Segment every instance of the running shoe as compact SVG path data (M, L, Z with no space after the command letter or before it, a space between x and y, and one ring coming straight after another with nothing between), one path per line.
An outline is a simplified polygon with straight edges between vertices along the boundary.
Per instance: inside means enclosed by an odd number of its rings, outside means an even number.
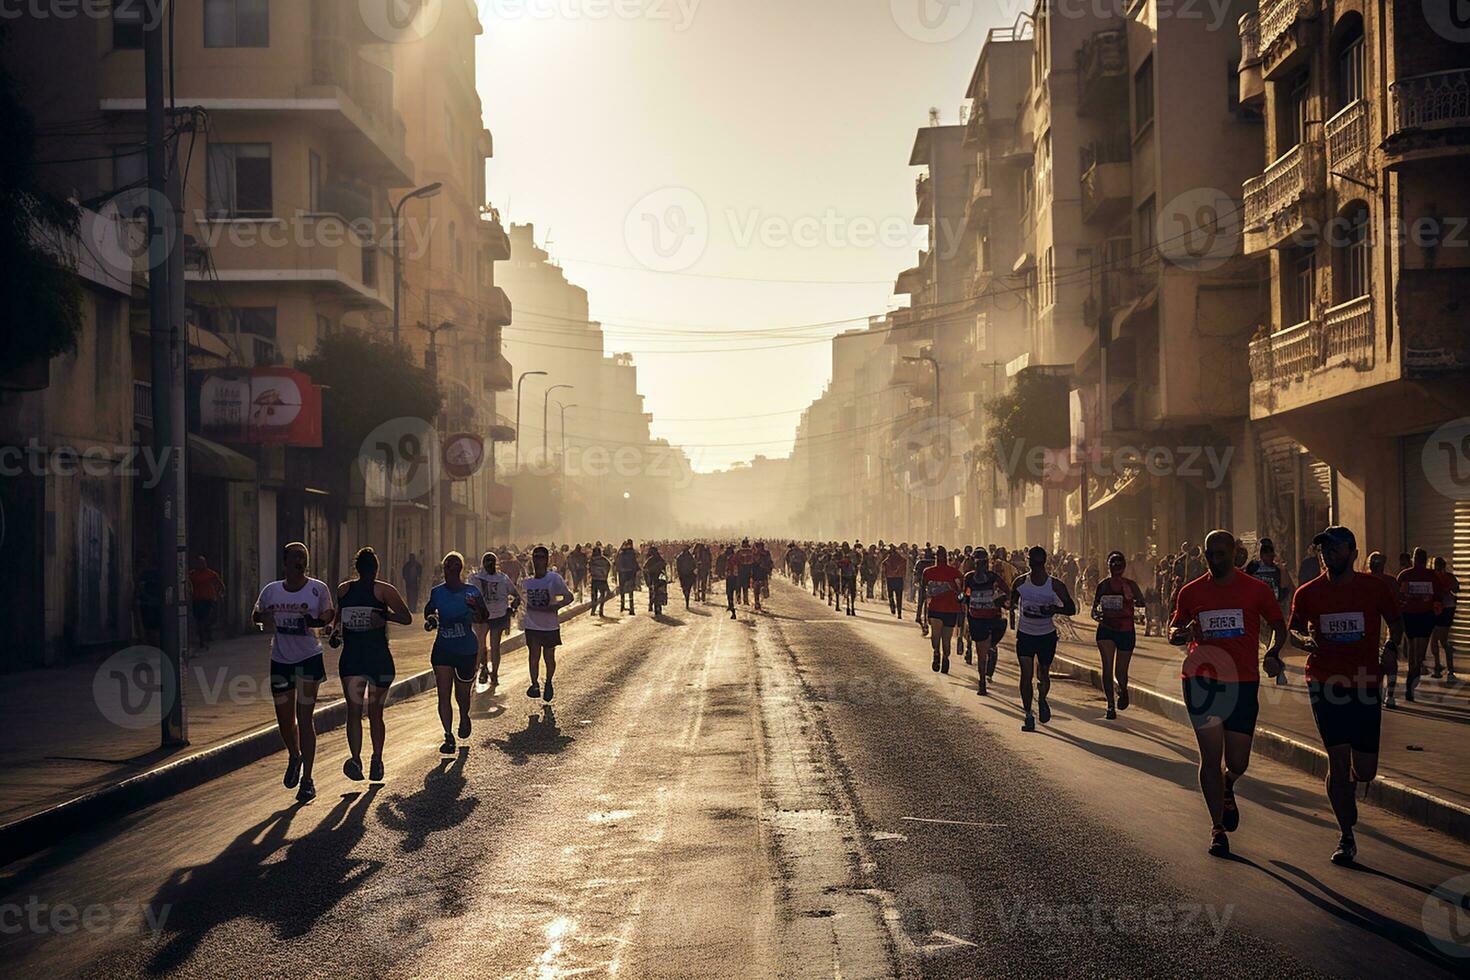
M527 689L526 694L528 698L539 698L541 695L541 689L538 683L533 681L529 688Z
M302 762L301 757L297 756L291 758L288 762L288 767L283 782L285 788L290 789L295 788L300 780Z
M1024 732L1034 732L1036 729L1036 723L1033 715L1028 712L1025 716L1021 730Z
M1130 703L1129 690L1127 684L1120 684L1118 693L1117 704L1118 710L1126 710Z
M1333 864L1341 866L1346 866L1354 863L1357 851L1354 835L1348 834L1341 837L1338 845L1330 859Z
M988 694L988 690L985 678L983 676L979 681L977 689L977 695L983 696Z
M1452 670L1448 670L1445 675L1445 680L1448 682L1457 682L1458 678L1456 672Z
M344 762L343 769L344 774L351 780L356 781L362 781L364 778L361 761L358 757L352 757Z
M1234 832L1238 829L1240 821L1240 812L1233 790L1226 789L1224 793L1223 804L1223 813L1224 829L1228 832Z
M314 781L309 777L301 780L299 788L296 797L297 801L301 803L308 803L317 795L315 790Z
M1106 720L1116 720L1118 716L1115 708L1109 707L1106 712L1105 717Z
M1228 836L1225 830L1217 828L1212 831L1211 841L1208 852L1211 856L1223 858L1230 856L1230 848Z
M488 667L484 665L482 665L479 672L478 683L482 686L490 682L490 675Z
M973 654L971 650L967 649L964 655L965 663L968 665L973 664Z
M549 703L553 700L554 694L553 682L549 679L544 686L544 692L542 696L545 703Z
M1043 698L1039 700L1039 717L1042 724L1048 724L1051 718L1051 711L1048 702Z
M375 755L370 759L369 774L370 781L382 781L384 778L384 766L380 757Z
M932 672L940 672L941 660L940 656L937 652L932 659Z
M467 717L462 717L458 729L458 737L462 739L469 738L471 734L471 720Z
M444 740L440 748L441 753L447 755L451 755L455 753L456 749L456 742L452 733L446 731L444 734Z
M1396 708L1398 703L1396 696L1392 693L1387 693L1385 700L1385 707L1391 709Z
M947 675L950 667L949 657L944 657L941 663L940 672Z

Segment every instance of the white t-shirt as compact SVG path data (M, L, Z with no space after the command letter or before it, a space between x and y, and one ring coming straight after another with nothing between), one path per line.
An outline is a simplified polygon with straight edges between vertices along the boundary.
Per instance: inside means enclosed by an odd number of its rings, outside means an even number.
M557 597L569 595L570 591L559 572L549 571L541 578L524 578L520 584L520 590L525 602L522 615L522 626L524 630L549 631L559 630L559 618L552 605Z
M319 638L305 624L307 619L324 619L326 612L334 608L331 591L325 582L308 577L303 587L295 593L287 589L283 580L274 581L265 586L258 599L256 609L273 614L275 630L272 640L272 661L284 664L297 664L323 653Z
M486 605L489 618L493 620L505 616L508 612L510 595L513 585L509 577L500 571L493 574L486 573L482 568L471 575L468 583L478 589Z

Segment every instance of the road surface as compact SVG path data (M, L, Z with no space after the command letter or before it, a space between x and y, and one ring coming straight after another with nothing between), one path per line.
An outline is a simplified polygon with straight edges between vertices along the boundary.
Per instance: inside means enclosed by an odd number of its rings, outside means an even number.
M566 628L553 708L527 700L524 656L508 656L500 692L477 699L472 737L444 758L432 696L389 708L386 783L351 783L339 772L346 748L340 732L323 737L315 803L300 807L281 785L284 755L257 764L0 870L0 964L8 976L860 977L901 976L1455 975L1469 969L1470 916L1440 898L1470 871L1470 847L1365 805L1357 870L1338 869L1326 860L1336 840L1320 784L1260 758L1239 788L1243 818L1232 861L1210 859L1189 733L1135 709L1107 723L1096 691L1057 679L1052 723L1036 734L1021 734L1010 638L992 696L982 699L959 658L950 677L930 672L927 641L871 603L842 618L809 595L778 581L768 612L732 621L716 604L617 621L585 618Z

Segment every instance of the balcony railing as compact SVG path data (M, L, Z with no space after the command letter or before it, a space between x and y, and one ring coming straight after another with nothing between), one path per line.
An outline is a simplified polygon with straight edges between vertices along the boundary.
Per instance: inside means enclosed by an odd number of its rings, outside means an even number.
M1259 50L1266 53L1299 20L1304 20L1316 17L1318 10L1318 0L1266 0L1262 3L1259 18Z
M1243 15L1239 20L1239 35L1242 52L1239 64L1241 70L1260 62L1260 28L1258 12L1252 11Z
M1411 130L1454 128L1470 126L1470 69L1456 69L1405 78L1391 83L1389 91L1393 133Z
M1328 169L1336 171L1356 167L1363 162L1368 142L1368 125L1367 104L1361 100L1354 100L1328 120L1325 126Z
M1326 364L1348 363L1363 368L1372 366L1374 357L1373 305L1370 296L1362 296L1328 309L1322 318L1322 354Z
M1349 366L1360 371L1372 368L1375 358L1375 342L1372 300L1364 295L1328 309L1320 319L1309 320L1251 342L1248 350L1253 402L1268 410L1275 406L1277 396L1290 385L1320 371Z
M133 412L135 423L151 424L153 418L152 389L152 383L135 379L133 383Z
M1127 58L1126 35L1122 29L1109 29L1095 33L1084 41L1077 55L1077 65L1079 76L1079 88L1083 91L1100 80L1109 76L1120 77L1127 75Z
M1262 230L1273 219L1304 198L1321 192L1323 180L1322 154L1324 146L1319 139L1298 144L1284 154L1259 177L1249 179L1243 185L1245 226L1247 230Z

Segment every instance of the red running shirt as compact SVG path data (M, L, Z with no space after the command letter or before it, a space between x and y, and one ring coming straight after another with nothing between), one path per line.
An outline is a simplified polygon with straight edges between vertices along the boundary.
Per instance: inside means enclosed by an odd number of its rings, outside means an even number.
M1101 616L1101 626L1111 630L1121 632L1135 632L1135 591L1129 581L1125 577L1117 586L1113 586L1111 576L1099 583L1098 590L1100 601L1098 605Z
M1409 615L1434 613L1436 597L1440 587L1440 576L1431 569L1410 567L1401 572L1397 578L1402 604L1402 612Z
M1191 640L1181 674L1182 678L1203 677L1228 682L1258 682L1260 678L1260 618L1281 625L1284 620L1280 605L1269 586L1239 570L1234 570L1222 586L1209 573L1185 585L1178 592L1170 628L1184 627L1197 620L1204 638L1202 642Z
M1371 574L1355 572L1340 582L1335 582L1325 574L1298 588L1292 602L1291 629L1310 634L1319 648L1307 658L1306 673L1310 681L1350 684L1362 688L1376 688L1381 676L1379 657L1382 622L1396 622L1400 617L1399 603L1393 590L1381 579Z
M963 576L959 569L952 565L936 565L924 570L923 579L925 594L928 598L929 611L958 614L961 610L959 599L963 586Z

